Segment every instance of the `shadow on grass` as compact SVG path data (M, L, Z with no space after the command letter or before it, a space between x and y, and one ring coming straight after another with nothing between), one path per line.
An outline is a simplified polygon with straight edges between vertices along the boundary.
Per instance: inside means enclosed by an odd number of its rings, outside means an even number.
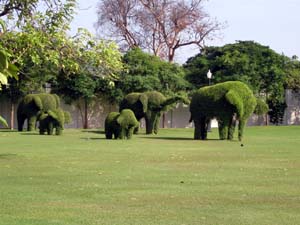
M194 138L178 137L163 137L151 136L148 136L144 137L139 137L142 138L149 139L164 140L176 140L180 141L184 140L189 141L225 141L223 140L217 139L217 138L215 139L211 138L213 139L201 140L195 140Z
M9 159L14 158L18 155L17 154L5 153L4 154L0 154L0 159Z
M148 136L144 137L139 137L142 138L149 139L164 140L194 140L193 138L177 137L163 137L151 136Z
M101 134L105 134L106 133L102 130L82 130L82 132L89 133Z
M94 138L96 137L86 137L84 138L79 138L82 140L88 140L86 141L93 140L106 140L106 138L104 137Z
M39 133L27 132L20 132L20 135L41 135Z
M2 133L14 132L14 133L19 131L15 130L13 130L4 128L0 128L0 133L4 132Z

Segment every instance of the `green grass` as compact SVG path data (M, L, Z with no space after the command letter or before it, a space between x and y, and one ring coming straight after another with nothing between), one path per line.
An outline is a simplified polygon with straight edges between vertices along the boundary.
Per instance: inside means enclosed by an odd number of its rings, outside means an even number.
M160 130L157 136L136 135L132 140L106 140L103 133L92 131L66 130L63 136L41 136L36 133L0 131L0 225L136 225L257 225L300 225L300 127L250 127L246 129L243 148L239 141L217 141L217 131L210 132L208 141L193 141L193 129L184 129Z

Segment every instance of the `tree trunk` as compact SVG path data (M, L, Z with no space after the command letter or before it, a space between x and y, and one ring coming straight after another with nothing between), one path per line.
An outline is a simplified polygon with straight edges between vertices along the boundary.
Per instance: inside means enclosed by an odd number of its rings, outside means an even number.
M162 128L165 128L165 125L166 115L167 114L163 113L162 118Z
M11 100L11 114L10 118L11 116L10 121L10 129L13 130L14 130L14 119L15 109L15 105Z
M87 129L88 129L89 125L88 127L88 102L85 98L84 101L84 127L82 128Z

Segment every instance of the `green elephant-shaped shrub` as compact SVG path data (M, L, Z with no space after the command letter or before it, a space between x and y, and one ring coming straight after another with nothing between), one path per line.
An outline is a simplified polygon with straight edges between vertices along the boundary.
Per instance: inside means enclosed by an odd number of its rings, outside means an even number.
M71 117L69 112L66 112L64 111L60 108L53 110L48 110L47 112L43 112L39 115L38 119L39 123L39 133L43 135L46 131L48 135L52 135L53 133L54 128L55 130L55 134L57 135L61 135L64 128L64 124L68 123L71 121Z
M121 101L120 106L120 110L127 109L131 109L134 113L138 121L145 117L146 127L146 134L150 134L154 133L157 134L159 125L160 119L162 112L167 111L170 106L175 103L180 101L188 104L189 102L187 98L178 95L173 97L167 98L161 93L156 91L150 91L142 93L131 93L125 96L125 98ZM138 128L135 131L137 134Z
M18 131L22 131L25 120L27 119L27 124L28 122L27 129L29 131L31 131L36 130L35 129L37 118L40 113L47 112L50 110L53 111L59 108L60 102L59 98L56 94L52 94L42 93L40 94L29 94L24 97L19 104L17 109Z
M242 140L244 127L248 119L255 109L257 104L257 100L252 91L246 84L238 81L229 81L227 82L221 83L211 86L201 88L193 94L190 106L191 117L190 122L194 121L195 126L194 139L207 139L207 132L208 124L211 119L216 118L218 122L219 132L219 136L221 140L227 139L232 141L237 120L239 125L238 130L238 137L240 141ZM260 108L256 110L261 113L259 114L265 113L268 108L266 104L260 101L259 104Z
M105 131L106 139L110 139L114 136L115 139L130 139L132 136L135 128L139 126L139 123L131 109L125 109L120 112L112 112L107 115L105 122Z

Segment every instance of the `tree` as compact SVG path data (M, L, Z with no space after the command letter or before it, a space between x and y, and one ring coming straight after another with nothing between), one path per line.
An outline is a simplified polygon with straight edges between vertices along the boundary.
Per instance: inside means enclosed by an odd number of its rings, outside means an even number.
M118 82L116 82L116 86L121 89L124 94L125 95L132 92L140 92L151 91L155 90L160 92L164 94L169 97L179 92L183 92L187 89L189 85L184 79L184 71L179 65L167 62L162 60L158 57L144 52L139 48L133 48L126 53L123 57L123 61L125 69L120 75L120 78Z
M18 69L16 66L9 62L8 58L7 53L3 47L1 43L0 46L0 92L2 89L2 85L8 85L8 78L11 77L16 79L18 78L17 75ZM3 20L0 19L1 30L0 31L2 31L0 34L0 41L2 37L2 32L6 30L6 26ZM8 125L5 119L4 118L0 116L0 124L5 125L3 126L8 127Z
M257 95L263 95L268 103L271 112L278 111L275 113L270 113L270 120L276 124L280 123L285 108L284 89L286 85L286 74L289 69L287 66L290 59L283 55L277 53L268 47L259 44L252 41L240 41L234 44L230 44L220 47L208 47L198 55L189 59L184 66L187 72L187 80L196 88L206 86L208 82L206 76L207 71L210 69L213 73L213 82L216 83L232 80L238 80L248 84ZM279 108L282 113L278 112Z
M97 24L99 29L107 29L111 31L108 35L117 40L126 48L139 47L153 53L155 55L172 62L176 52L179 48L193 44L203 48L205 41L213 38L217 31L221 29L220 24L212 20L209 16L203 9L203 0L183 0L179 1L163 0L101 0L98 6L98 22Z
M291 89L295 91L299 91L300 89L300 61L299 61L297 56L293 56L291 59L287 59L285 65L286 63L286 75L285 86L287 89Z
M15 21L18 27L22 27L23 23L31 20L33 15L37 13L41 13L45 15L49 14L53 14L57 15L57 19L59 20L59 14L69 17L68 16L72 14L63 13L62 9L69 8L74 8L77 0L0 0L0 17L5 18L10 21Z
M118 78L118 73L123 67L121 60L121 54L118 50L117 46L114 42L110 42L96 39L91 33L84 29L79 29L79 30L72 40L72 46L73 56L77 67L76 71L70 70L66 67L62 67L58 76L57 79L52 82L53 86L53 92L60 94L66 99L68 103L76 103L76 104L82 113L84 124L84 128L88 128L88 105L95 97L99 97L99 95L111 97L114 87L114 83ZM80 100L84 100L84 114L80 104Z

